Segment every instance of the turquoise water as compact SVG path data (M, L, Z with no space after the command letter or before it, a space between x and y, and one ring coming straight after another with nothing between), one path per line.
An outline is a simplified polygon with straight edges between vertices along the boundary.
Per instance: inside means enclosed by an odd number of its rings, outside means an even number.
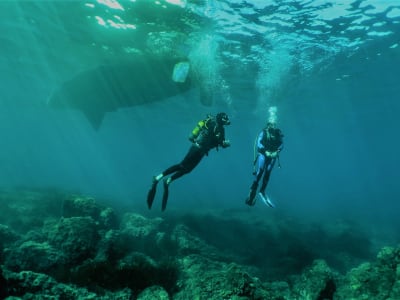
M0 66L1 70L0 133L2 138L0 184L4 188L19 186L57 188L81 192L145 209L145 197L153 175L181 159L189 147L187 137L196 123L208 113L227 111L233 123L227 129L227 137L233 142L230 149L211 152L192 173L176 182L171 189L168 210L183 208L248 210L243 204L251 182L254 137L266 122L270 106L277 108L278 123L285 135L285 148L281 158L282 168L273 171L269 187L269 194L277 205L277 211L313 218L346 217L396 231L399 191L397 187L399 142L397 138L399 125L400 5L395 1L161 1L99 1L0 1ZM159 60L188 59L197 81L192 89L147 104L135 105L112 101L127 99L140 88L142 94L156 92L152 74L159 74L158 67L140 73L133 67L137 58L152 57ZM97 81L74 97L97 109L108 107L97 131L82 111L73 107L53 107L49 104L55 93L84 74L91 74L101 66L112 66L116 75L126 66L120 88L112 90L106 81ZM249 213L276 214L260 204Z

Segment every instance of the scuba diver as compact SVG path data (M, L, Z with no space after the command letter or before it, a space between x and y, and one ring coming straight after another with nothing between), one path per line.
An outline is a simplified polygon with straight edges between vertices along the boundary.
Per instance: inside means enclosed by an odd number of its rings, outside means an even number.
M270 176L272 170L277 160L280 168L279 158L279 154L283 147L283 135L280 129L276 128L276 124L273 122L268 122L266 126L259 134L256 140L255 147L257 147L257 154L254 161L254 169L253 174L255 178L250 189L249 194L245 202L250 206L255 206L255 198L259 182L262 176L264 176L260 190L259 195L263 202L271 207L274 207L274 205L265 192Z
M197 125L193 130L189 138L192 144L188 152L181 162L172 166L153 178L152 185L148 193L147 200L148 209L151 209L154 199L157 185L160 180L168 175L172 174L172 176L164 179L164 191L162 201L162 212L166 209L169 191L169 186L171 182L190 172L198 165L201 160L211 149L216 148L218 151L218 147L226 148L230 146L230 141L225 139L225 130L224 126L230 124L229 116L225 113L221 112L215 116L208 115L206 119L199 121Z

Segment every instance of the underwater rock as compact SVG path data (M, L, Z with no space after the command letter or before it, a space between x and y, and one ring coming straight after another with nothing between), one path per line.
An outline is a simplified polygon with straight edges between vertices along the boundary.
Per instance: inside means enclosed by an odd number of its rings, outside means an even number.
M26 270L43 273L51 273L61 265L65 263L64 253L56 249L46 242L25 241L21 245L10 248L4 250L4 263L7 268L16 272Z
M96 248L100 237L97 231L97 227L94 221L91 217L73 217L69 218L63 218L54 226L48 229L48 242L55 247L58 251L63 252L66 258L69 263L76 263L81 262L87 258L92 257L96 252Z
M143 252L151 256L160 256L164 252L168 252L168 249L161 249L157 243L165 236L165 232L161 229L161 225L164 221L160 218L149 219L134 213L126 213L123 217L120 226L120 233L114 244L122 250L126 252L132 251Z
M191 299L208 299L212 300L223 299L269 299L268 292L262 286L261 282L257 279L250 276L239 266L233 263L229 264L211 260L198 255L185 256L181 261L184 281L180 282L181 290L174 295L174 299L178 300Z
M3 299L8 295L7 280L4 278L2 268L0 264L0 299Z
M364 263L347 273L341 283L335 295L335 299L374 299L378 300L382 299L392 299L390 300L400 299L400 248L385 247L378 253L376 262L370 262Z
M104 207L98 204L95 199L91 197L78 196L74 196L64 200L63 206L63 217L81 217L90 216L99 224L100 228L118 228L118 220L114 210L108 207Z
M7 270L4 275L7 280L9 295L10 296L22 297L24 299L97 299L96 294L84 288L79 288L75 286L63 284L59 283L49 276L44 274L37 273L30 271L23 271L19 273L15 273Z
M285 281L274 281L272 282L264 283L263 286L268 292L269 296L267 299L285 300L289 300L294 299L292 296L292 291L291 293L290 285Z
M97 245L97 251L96 255L95 260L100 261L105 261L107 260L114 261L118 258L126 255L129 248L124 243L120 244L118 242L122 242L121 237L119 230L112 230L112 229L104 233L104 235Z
M308 268L299 276L295 276L295 281L293 285L293 297L297 299L310 299L314 300L323 299L332 299L333 296L336 290L335 275L325 261L321 260L315 260L312 265Z
M124 213L120 225L114 210L97 204L93 198L61 195L56 206L64 203L64 218L59 214L61 210L51 206L50 200L59 194L52 192L49 196L24 191L23 195L28 200L19 199L12 205L0 198L0 208L5 208L7 215L0 227L0 271L0 300L6 296L28 299L107 299L208 299L278 299L282 300L303 299L326 300L371 299L400 300L400 248L385 247L380 250L375 261L362 264L351 270L341 268L350 265L367 256L369 252L361 249L370 245L363 241L369 237L353 238L358 234L345 234L345 229L329 234L322 226L311 232L305 227L292 226L282 218L280 227L258 230L232 218L226 221L218 216L213 217L214 233L203 226L210 223L210 218L185 218L151 219L135 213ZM331 265L340 254L350 260L348 264ZM284 260L291 260L302 268L285 268ZM346 247L353 247L353 241L360 244L355 252L347 251ZM23 218L29 221L21 228L18 222ZM259 253L254 260L248 259L247 254ZM44 219L39 220L36 215L20 216L25 213L37 214ZM227 234L227 230L234 228L234 234ZM323 249L317 249L317 240ZM327 255L329 249L336 250ZM311 244L302 240L315 241ZM215 228L221 230L216 235ZM276 272L283 276L277 277Z
M138 295L137 300L169 300L170 298L168 294L162 287L158 286L153 286L148 288L147 288Z
M126 213L123 217L120 225L120 229L122 233L128 235L132 237L137 238L147 237L154 234L159 231L160 224L164 221L160 218L148 219L138 214L132 213Z
M96 293L83 287L79 287L73 284L67 284L58 282L48 275L28 271L24 271L17 273L6 270L4 277L7 281L8 289L7 296L10 297L5 299L30 299L34 300L49 299L86 299L121 300L134 299L132 291L130 289L126 288L114 291L103 291L100 293Z
M76 217L91 216L95 220L99 215L101 210L99 206L96 202L94 198L90 197L80 196L74 196L64 200L63 207L63 217Z
M119 225L119 221L115 212L113 209L108 207L101 210L100 214L97 220L99 221L100 228L111 229L117 229Z
M89 259L82 264L72 269L70 277L73 282L81 286L96 286L98 290L101 289L113 291L119 289L128 288L135 292L140 292L149 287L156 285L161 286L167 291L174 291L178 274L178 268L175 262L172 260L168 262L156 262L149 257L141 253L131 253L131 254L116 261L107 260L105 261L100 261Z
M1 223L10 227L15 231L19 233L23 233L41 227L44 223L50 219L57 219L61 216L62 210L62 202L65 195L53 190L34 190L18 189L16 190L8 190L0 192L0 215Z
M4 246L6 246L11 243L14 242L20 238L20 236L13 230L8 226L0 224L0 249Z
M165 234L161 229L160 226L163 222L162 218L148 219L138 214L132 213L126 213L122 218L120 226L120 230L115 240L114 249L117 248L119 252L124 255L130 252L143 252L151 256L160 256L164 251L168 253L168 249L162 249L157 245L157 241Z
M198 254L202 254L210 258L214 257L214 258L218 257L218 250L210 245L200 238L192 233L188 227L182 224L178 224L173 230L171 234L171 239L176 243L178 250L178 255Z

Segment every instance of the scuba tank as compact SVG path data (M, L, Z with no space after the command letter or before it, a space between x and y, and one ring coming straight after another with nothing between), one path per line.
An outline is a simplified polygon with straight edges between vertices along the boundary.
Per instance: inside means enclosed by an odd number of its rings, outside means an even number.
M194 129L193 129L189 137L189 140L192 142L196 142L196 140L199 136L202 131L204 130L208 130L208 123L212 118L212 116L211 115L207 115L206 119L200 120Z

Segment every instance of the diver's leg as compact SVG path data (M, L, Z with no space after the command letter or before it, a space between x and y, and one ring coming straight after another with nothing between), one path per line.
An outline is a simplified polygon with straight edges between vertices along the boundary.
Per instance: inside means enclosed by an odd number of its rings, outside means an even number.
M265 195L265 191L269 181L272 170L276 160L274 159L268 159L270 160L266 160L266 162L265 162L267 166L265 171L262 183L260 190L260 192L264 195Z
M181 162L172 166L168 168L158 175L154 177L154 180L159 181L166 176L176 172L180 172L182 171L184 167L185 161L189 160L193 155L194 149L193 151L194 146L192 146L184 158Z
M159 181L166 176L175 172L181 169L181 164L176 164L168 168L161 173L156 176L154 176L153 181L159 182L157 181Z
M271 170L268 170L268 168L265 172L262 183L260 190L260 194L261 192L264 196L265 195L265 191L269 181Z
M149 208L150 209L154 200L155 195L156 191L156 187L159 181L166 176L167 176L174 173L180 174L181 171L182 173L183 168L182 163L180 163L172 166L168 168L161 173L153 177L153 181L152 186L148 193L147 199L147 203ZM191 148L188 153L185 157L183 161L190 155L191 151ZM167 199L168 195L168 192L163 198ZM164 190L165 192L165 187ZM165 204L166 206L166 201Z
M171 176L171 180L175 180L186 174L190 173L200 162L204 156L204 153L201 151L196 147L187 155L181 163L180 162L181 168L176 173Z
M275 161L274 159L267 161L267 165L263 179L262 185L261 186L259 195L265 204L271 207L275 207L275 205L268 196L269 195L266 195L265 191L268 184L271 172L274 165Z
M255 198L257 191L259 181L261 178L265 169L265 156L260 154L259 154L256 161L256 172L254 173L255 177L255 178L250 189L249 195L248 196L245 202L247 204L251 206L255 206Z
M187 154L184 158L179 164L172 167L163 172L164 176L174 173L171 177L170 176L171 180L170 182L177 179L193 170L195 166L199 163L204 155L199 149L198 147L192 146Z
M169 194L169 186L171 182L190 172L192 170L198 165L204 155L201 151L199 151L197 147L195 149L193 146L180 164L179 163L180 167L171 177L164 179L164 191L162 203L162 210L163 212L166 208L167 203Z

